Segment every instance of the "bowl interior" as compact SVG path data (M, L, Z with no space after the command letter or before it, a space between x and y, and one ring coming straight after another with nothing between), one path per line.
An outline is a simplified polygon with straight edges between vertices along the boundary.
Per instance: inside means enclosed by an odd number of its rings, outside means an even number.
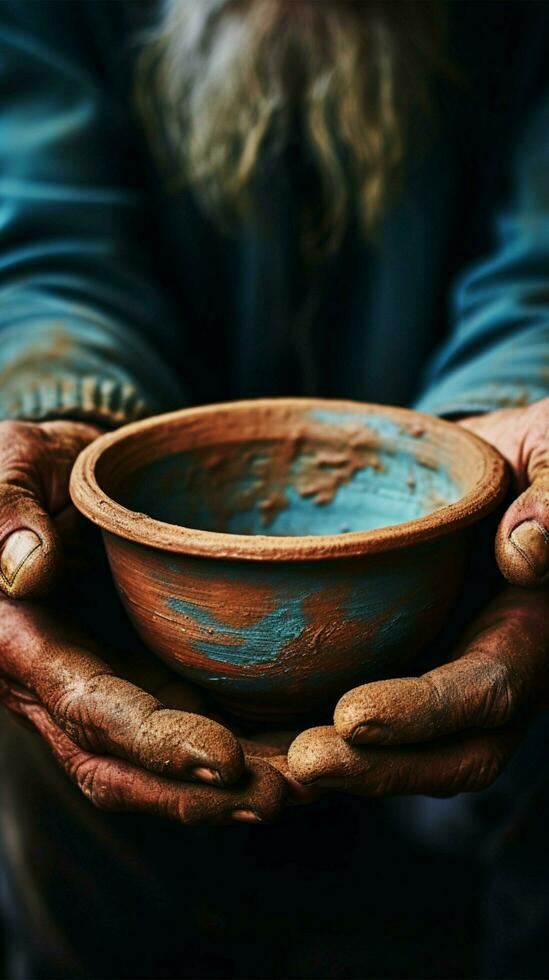
M283 402L221 407L217 413L190 413L176 422L152 427L142 432L139 440L129 439L112 447L99 459L97 477L104 490L124 507L170 524L202 530L244 535L303 536L340 534L371 530L414 520L458 501L482 475L484 463L476 445L469 444L458 429L454 438L450 427L439 427L410 413L391 414L390 410L330 408L296 403L290 406Z

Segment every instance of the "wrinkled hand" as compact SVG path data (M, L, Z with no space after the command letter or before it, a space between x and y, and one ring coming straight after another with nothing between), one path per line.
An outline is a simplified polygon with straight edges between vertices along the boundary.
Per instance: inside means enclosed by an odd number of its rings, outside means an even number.
M511 465L519 495L506 512L500 524L496 540L496 555L501 572L512 584L529 587L538 587L549 580L549 397L524 408L508 409L462 420L460 424L477 434L498 449Z
M271 820L278 814L284 804L285 786L281 775L265 761L245 757L243 748L231 731L207 716L200 694L149 658L131 657L131 675L141 686L121 676L120 663L112 654L106 659L90 639L55 618L48 609L33 603L0 599L0 697L6 707L32 724L49 746L61 766L92 803L100 809L151 813L188 824Z
M132 680L117 675L115 657L106 657L86 635L56 618L48 608L20 598L47 593L60 573L65 543L71 544L77 516L69 503L68 484L70 470L78 452L100 432L95 426L60 421L41 424L10 422L0 423L0 586L5 596L0 599L0 698L10 710L35 726L71 779L94 804L103 809L149 812L188 823L222 823L231 820L261 821L274 818L284 804L285 783L278 771L257 757L246 759L244 749L233 733L207 715L199 694L174 678L151 657L142 662L132 654ZM259 749L253 756L270 753Z
M375 682L357 688L342 697L335 710L334 726L309 729L298 736L289 749L288 762L293 778L322 790L337 790L359 795L378 796L409 794L444 796L487 788L504 768L533 714L546 704L549 668L549 623L546 594L507 587L472 625L453 661L422 676Z

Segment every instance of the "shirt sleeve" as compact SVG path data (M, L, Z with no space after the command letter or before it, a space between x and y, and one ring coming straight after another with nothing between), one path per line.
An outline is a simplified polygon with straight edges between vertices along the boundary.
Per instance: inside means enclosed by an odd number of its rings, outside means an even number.
M0 418L82 417L112 425L183 404L186 391L171 366L178 343L178 325L151 271L151 220L143 200L143 182L135 179L131 163L131 114L112 82L86 3L7 1L0 3ZM97 17L110 5L97 4Z
M414 406L420 410L446 416L482 413L500 408L526 405L549 395L549 97L548 93L534 111L513 155L512 191L507 206L494 218L494 252L464 271L455 284L450 296L452 328L448 340L436 354L427 371L423 392Z

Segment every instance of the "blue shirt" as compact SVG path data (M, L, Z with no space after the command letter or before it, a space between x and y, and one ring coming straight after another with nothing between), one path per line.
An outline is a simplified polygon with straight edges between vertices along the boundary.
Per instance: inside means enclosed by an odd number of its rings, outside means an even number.
M259 189L259 220L223 233L202 211L190 191L171 192L154 161L132 99L140 22L155 15L152 4L82 0L77 3L7 0L0 9L0 417L92 416L110 425L185 403L274 394L313 394L401 404L451 416L528 403L549 394L549 9L548 3L448 3L447 58L459 71L433 78L433 117L414 120L401 187L376 233L367 241L352 222L340 251L310 271L301 261L295 223L303 175L292 151L270 164Z

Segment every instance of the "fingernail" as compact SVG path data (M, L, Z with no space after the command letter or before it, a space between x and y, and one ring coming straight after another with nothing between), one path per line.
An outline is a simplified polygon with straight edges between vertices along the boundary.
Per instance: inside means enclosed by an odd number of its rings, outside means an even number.
M261 817L258 816L254 811L246 809L237 809L232 812L232 818L237 821L244 822L262 822Z
M536 520L528 520L514 528L509 538L511 542L523 558L530 566L536 576L542 579L549 570L549 534Z
M0 569L2 576L9 586L12 587L18 575L32 554L43 544L37 533L29 529L20 529L10 534L8 538L4 541L0 557Z
M205 767L197 767L191 770L191 775L198 780L209 783L215 783L221 786L222 780L220 775L217 771L209 769Z
M385 726L376 724L365 724L360 726L359 726L352 732L350 740L353 744L375 741L385 741L388 737L388 731Z

